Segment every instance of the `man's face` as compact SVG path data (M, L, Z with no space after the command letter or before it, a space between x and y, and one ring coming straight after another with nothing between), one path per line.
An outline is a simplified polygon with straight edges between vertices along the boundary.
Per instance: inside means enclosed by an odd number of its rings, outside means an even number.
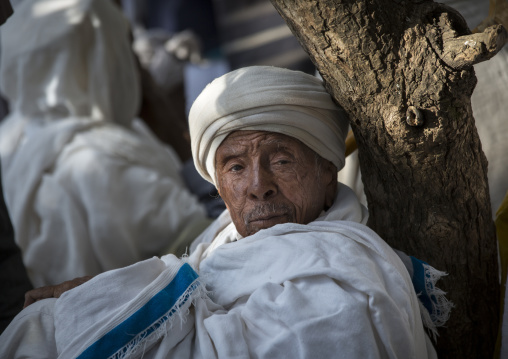
M336 168L332 163L317 156L313 151L296 139L282 134L260 131L237 131L230 134L221 144L216 153L216 173L219 193L225 202L238 232L245 237L253 234L260 230L282 223L293 223L306 224L317 218L322 210L331 206L335 197L337 182Z

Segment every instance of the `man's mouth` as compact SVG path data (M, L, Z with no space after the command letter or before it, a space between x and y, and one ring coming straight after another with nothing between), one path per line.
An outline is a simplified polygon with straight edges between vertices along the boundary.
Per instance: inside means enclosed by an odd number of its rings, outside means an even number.
M251 218L249 221L249 223L258 222L266 222L277 219L281 217L287 217L289 216L285 213L280 213L282 214L272 214L265 216Z
M265 203L257 206L253 209L244 217L245 229L249 236L263 229L267 229L279 224L294 222L294 211L292 207L284 203L272 204Z
M248 214L245 218L245 223L248 225L264 226L262 227L271 226L280 223L290 222L292 219L292 213L291 208L284 204L265 204L257 207Z

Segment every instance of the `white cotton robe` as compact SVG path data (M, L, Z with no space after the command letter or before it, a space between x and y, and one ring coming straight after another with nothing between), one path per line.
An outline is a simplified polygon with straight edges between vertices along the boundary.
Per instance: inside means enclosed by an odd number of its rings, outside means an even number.
M58 283L80 276L97 274L104 271L125 266L160 253L165 248L187 228L205 219L205 210L186 188L179 174L181 164L174 151L156 140L139 120L133 121L139 104L139 86L136 67L128 38L128 23L111 1L95 0L30 1L19 2L12 17L2 29L1 91L9 100L11 112L0 126L0 158L5 199L14 228L16 244L20 247L29 276L35 287Z
M23 311L0 338L0 344L6 348L5 357L16 358L21 350L56 350L61 358L285 358L435 358L435 351L429 343L421 321L418 303L408 272L399 258L387 244L363 224L364 212L350 189L341 185L334 207L309 225L281 224L241 239L227 223L227 214L218 220L222 225L210 227L204 234L222 243L209 252L211 238L204 238L189 258L181 260L171 255L147 260L125 268L104 273L58 298ZM54 333L54 340L42 343L30 340L24 332L28 322L38 327L37 333ZM42 323L48 312L54 314L54 321Z

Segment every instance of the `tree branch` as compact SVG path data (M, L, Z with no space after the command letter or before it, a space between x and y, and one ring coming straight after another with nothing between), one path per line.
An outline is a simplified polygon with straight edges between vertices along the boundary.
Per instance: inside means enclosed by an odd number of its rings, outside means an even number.
M478 33L462 36L455 38L443 38L443 51L437 55L449 66L457 70L473 66L473 65L491 58L508 42L508 34L505 28L501 25L496 25L486 28L483 33Z

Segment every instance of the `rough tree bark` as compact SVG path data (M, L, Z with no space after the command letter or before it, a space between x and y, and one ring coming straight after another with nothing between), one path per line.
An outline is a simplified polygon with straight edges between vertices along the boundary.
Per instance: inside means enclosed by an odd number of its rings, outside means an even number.
M450 274L439 282L455 305L446 328L441 328L437 344L438 354L444 358L492 358L498 328L499 292L496 240L488 192L487 165L474 123L470 100L476 81L472 64L491 58L506 42L506 31L500 26L492 27L479 34L471 34L463 18L453 9L428 0L271 0L315 63L333 97L348 113L359 148L360 164L370 212L369 226L394 247L416 256Z

